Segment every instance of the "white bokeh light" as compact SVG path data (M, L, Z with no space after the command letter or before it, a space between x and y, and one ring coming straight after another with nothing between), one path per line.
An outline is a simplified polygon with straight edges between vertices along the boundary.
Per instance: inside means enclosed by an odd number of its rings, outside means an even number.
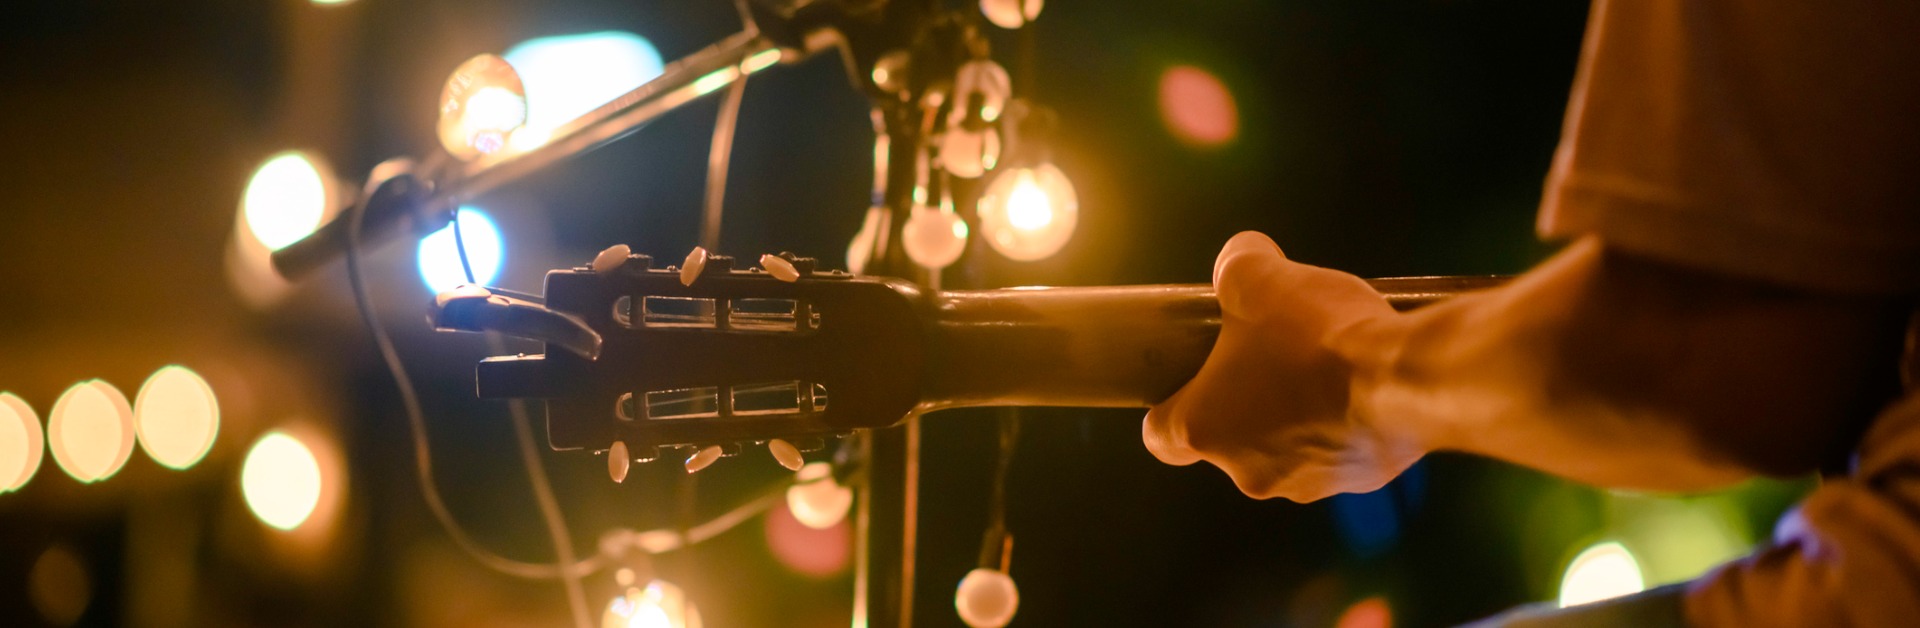
M139 444L157 463L172 469L185 469L197 463L211 448L218 433L219 421L219 406L213 390L197 373L183 366L169 365L157 370L139 389L134 404L135 426Z
M10 393L0 393L0 493L16 490L24 486L36 473L41 462L45 446L41 423L30 405L17 396Z
M1570 564L1560 586L1559 603L1563 607L1589 603L1641 592L1645 587L1645 582L1637 561L1624 546L1616 542L1605 542L1582 551Z
M100 380L89 380L72 386L59 397L49 415L47 427L47 441L56 463L72 477L84 483L91 483L107 479L120 470L130 457L136 439L131 405L118 389Z
M840 485L832 476L832 466L824 461L805 464L797 473L795 484L789 488L786 496L788 506L795 519L810 528L822 530L830 528L844 519L853 501L852 490Z
M677 585L658 579L649 582L645 588L628 587L623 594L614 598L602 615L600 624L602 628L702 628L703 624L698 608Z
M323 476L318 460L309 446L288 433L276 430L267 433L252 445L243 463L241 480L243 495L251 511L265 524L281 530L293 530L309 519L319 504L323 489Z
M243 197L243 211L247 227L256 239L270 250L278 250L312 233L325 218L329 197L328 176L323 166L313 157L297 151L290 151L276 155L263 164L250 178Z
M475 284L488 285L496 279L504 261L504 243L500 232L493 221L483 212L469 207L462 207L458 218L468 260L472 268ZM452 224L421 239L418 249L417 260L421 276L429 289L436 294L450 290L468 282L460 258L459 248Z

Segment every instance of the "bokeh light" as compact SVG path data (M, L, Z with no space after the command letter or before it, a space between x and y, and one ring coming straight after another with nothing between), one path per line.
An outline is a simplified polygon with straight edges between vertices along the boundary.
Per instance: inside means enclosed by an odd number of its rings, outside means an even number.
M1570 564L1562 580L1558 603L1563 607L1589 603L1640 592L1645 589L1645 582L1637 561L1626 547L1616 542L1603 542L1582 551Z
M1044 0L981 0L981 9L984 16L994 25L1007 29L1017 29L1036 19L1044 6Z
M482 211L469 207L461 207L458 218L469 264L472 269L475 283L486 285L492 283L497 276L504 262L504 243L500 232L493 221ZM459 245L456 241L453 224L449 225L420 240L417 257L420 274L428 288L436 294L452 289L468 282L461 263Z
M330 202L330 174L317 158L298 151L288 151L271 157L250 178L243 196L242 209L248 229L258 241L270 250L278 250L312 233L325 218Z
M309 446L286 432L275 430L263 435L250 449L243 463L241 480L244 497L251 511L265 524L281 530L293 530L306 521L319 504L323 489L323 476L317 459Z
M902 246L909 258L922 267L930 269L940 269L952 264L964 253L969 230L965 221L957 213L925 207L915 207L902 229Z
M22 399L10 393L0 393L0 493L9 492L23 487L35 474L41 462L44 449L44 436L39 419L31 407Z
M1011 622L1019 607L1019 595L1017 586L1010 575L996 569L976 568L965 575L957 587L955 598L956 612L965 624L972 628L1001 628Z
M526 90L526 122L524 131L514 133L517 146L523 133L544 134L636 88L660 75L664 66L660 54L648 40L628 32L605 31L599 32L537 38L519 44L505 52L504 59L517 71Z
M1207 71L1191 66L1182 65L1169 68L1163 73L1159 82L1159 103L1164 123L1173 136L1185 143L1198 148L1212 148L1226 143L1237 136L1239 125L1238 111L1234 98L1223 82Z
M59 397L49 415L47 427L47 442L57 464L73 478L84 483L97 482L108 478L121 469L130 457L136 439L132 408L122 393L112 386L100 380L90 380L73 385Z
M832 476L831 464L824 462L813 462L804 466L796 474L796 483L787 490L787 504L795 519L808 527L816 529L828 529L843 521L853 501L852 490L837 483Z
M28 575L28 593L33 607L47 623L56 626L73 626L84 614L90 604L92 596L92 579L80 557L66 546L56 544L44 550L35 561Z
M211 448L217 436L219 424L219 406L214 392L204 379L190 369L177 365L168 365L156 371L139 389L134 404L135 426L139 444L157 463L172 469L185 469L197 463Z
M1391 608L1384 598L1376 596L1362 599L1346 609L1335 622L1335 628L1391 628L1393 623Z
M697 606L688 599L681 588L663 580L654 580L644 588L629 588L621 595L614 598L602 616L601 623L602 628L702 628L703 624Z
M1072 236L1077 221L1078 199L1072 184L1058 167L1048 163L1033 167L1014 168L998 174L984 192L978 204L979 228L991 246L1002 255L1017 261L1033 261L1043 259L1057 253Z
M497 152L506 147L508 136L526 123L528 113L525 87L514 67L498 56L483 53L464 62L449 76L442 92L437 133L442 146L457 159L468 160Z
M815 528L801 522L787 509L774 508L767 513L765 519L765 538L769 551L778 562L799 575L817 579L831 577L845 570L850 565L852 544L850 528L843 519L824 529Z

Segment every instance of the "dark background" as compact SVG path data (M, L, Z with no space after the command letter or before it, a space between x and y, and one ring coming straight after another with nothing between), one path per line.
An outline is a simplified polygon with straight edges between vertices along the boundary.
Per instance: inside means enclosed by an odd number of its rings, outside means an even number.
M364 0L339 8L289 0L160 2L12 0L0 12L0 383L44 412L68 383L101 376L128 392L160 364L191 364L222 394L223 432L212 457L188 472L165 471L140 454L112 481L80 486L47 462L25 491L0 497L0 616L40 622L24 584L35 558L52 543L74 548L93 575L85 625L553 625L566 621L560 587L492 575L454 551L422 507L398 396L352 312L340 270L304 284L276 307L249 309L228 286L221 261L247 174L268 155L296 146L324 153L343 179L356 182L381 158L430 150L439 81L463 58L543 35L619 29L644 35L670 60L719 39L738 26L721 0ZM1561 0L1053 0L1039 21L1033 98L1058 108L1063 122L1057 158L1081 194L1080 229L1062 254L1039 263L993 265L996 284L1205 282L1216 247L1238 230L1268 232L1296 259L1368 275L1519 273L1552 251L1531 230L1576 62L1587 5ZM1620 499L1491 462L1440 454L1378 494L1305 505L1247 500L1214 468L1160 466L1138 444L1138 411L1029 411L1008 494L1023 625L1326 626L1352 601L1382 595L1401 626L1456 623L1553 595L1566 558L1605 531ZM867 205L872 135L865 103L832 59L759 74L744 97L721 251L738 255L790 249L837 267ZM479 200L508 233L504 286L534 292L545 269L579 263L612 243L675 260L694 244L714 102L683 109L614 145ZM485 354L477 339L429 333L410 246L396 245L371 260L380 307L424 392L440 476L455 514L489 547L531 561L551 556L501 407L471 398L472 363ZM990 412L956 412L927 418L917 624L957 627L950 594L977 554L994 451ZM295 560L244 513L235 478L247 442L289 419L318 424L339 437L351 482L335 540ZM792 576L769 558L758 521L710 544L659 560L661 575L686 587L713 626L846 626L852 579ZM648 465L622 486L607 482L601 457L549 451L544 457L581 550L609 528L667 526L676 509L674 464ZM1198 151L1171 138L1160 120L1156 90L1161 71L1180 63L1204 68L1225 81L1240 110L1240 136L1222 148ZM696 511L718 512L781 472L762 456L724 462L701 476ZM1743 521L1763 531L1784 497L1746 500ZM603 573L588 581L596 614L614 587Z

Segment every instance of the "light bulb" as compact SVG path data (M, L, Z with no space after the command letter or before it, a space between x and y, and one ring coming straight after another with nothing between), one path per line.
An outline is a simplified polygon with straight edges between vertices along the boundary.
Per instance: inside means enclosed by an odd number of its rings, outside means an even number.
M45 447L43 431L39 419L29 404L12 393L0 393L0 493L16 490L25 485L35 474L41 462Z
M614 598L602 616L601 628L702 628L702 621L696 605L686 598L684 591L679 586L657 579L649 582L645 588L630 587L621 595Z
M976 568L964 576L957 589L954 605L960 617L970 628L999 628L1008 624L1017 612L1019 597L1017 588L1009 575L996 569Z
M1559 602L1562 607L1584 604L1640 592L1645 588L1644 579L1637 562L1629 551L1616 541L1596 545L1581 552L1570 564L1561 584Z
M509 135L527 121L526 92L520 77L509 63L495 55L481 54L463 63L451 74L442 90L438 134L442 146L453 156L464 161L497 152L506 147Z
M981 196L978 209L981 232L993 248L1008 258L1020 261L1034 261L1048 257L1059 251L1071 237L1077 221L1078 199L1071 183L1056 166L1046 163L1035 167L1014 168L999 173Z
M139 389L134 405L134 422L139 444L158 464L174 469L186 469L200 460L211 448L217 435L219 424L219 406L213 391L206 381L193 371L182 366L170 365L157 370Z
M1010 29L1018 29L1037 17L1043 7L1043 0L981 0L981 10L988 20L1001 28Z
M944 169L955 176L971 179L979 177L996 166L1001 152L1001 143L997 132L991 128L983 128L974 132L956 125L950 127L941 140L941 162Z
M840 485L833 479L831 464L824 462L813 462L805 465L796 473L796 483L787 490L787 504L794 517L807 527L824 530L832 527L844 519L854 498L851 489Z
M312 233L325 217L330 201L331 178L324 165L315 158L297 151L289 151L273 156L256 170L247 183L242 202L242 211L248 232L269 250L278 250Z
M73 385L59 397L49 415L46 437L56 463L72 477L84 483L101 481L111 476L124 466L130 456L136 440L132 408L122 393L112 386L99 380L91 380Z
M946 267L958 259L964 251L969 230L964 220L953 212L921 206L915 208L902 230L902 245L909 258L919 265L929 269L938 269Z

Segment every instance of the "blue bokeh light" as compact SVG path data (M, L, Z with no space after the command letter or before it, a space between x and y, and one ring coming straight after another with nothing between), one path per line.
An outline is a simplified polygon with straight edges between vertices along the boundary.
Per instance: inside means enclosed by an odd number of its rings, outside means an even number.
M482 211L469 207L461 207L458 219L468 258L476 282L483 285L491 284L497 277L504 263L504 241L494 222ZM418 250L417 260L421 276L429 289L437 294L456 287L467 282L452 224L421 239Z
M618 30L530 39L509 49L504 56L520 76L526 91L528 108L527 129L549 131L659 76L664 66L660 54L648 40L631 33Z

